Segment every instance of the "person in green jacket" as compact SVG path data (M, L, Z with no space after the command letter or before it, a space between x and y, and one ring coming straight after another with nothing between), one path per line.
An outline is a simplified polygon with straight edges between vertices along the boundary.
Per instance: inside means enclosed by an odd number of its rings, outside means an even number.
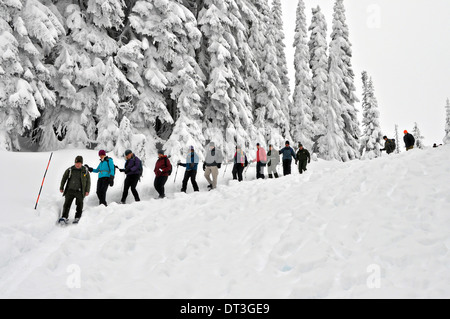
M305 172L307 169L307 163L310 163L311 157L310 159L310 154L308 150L304 149L302 144L299 144L299 148L296 155L296 165L298 162L298 165L299 173L302 174L304 170Z
M62 216L59 220L59 223L63 224L67 224L69 215L70 208L74 199L76 200L76 214L73 223L78 223L82 215L83 205L84 198L89 195L91 183L90 176L88 169L83 166L83 160L82 156L77 156L75 159L75 164L66 170L62 178L60 186L60 191L65 198Z

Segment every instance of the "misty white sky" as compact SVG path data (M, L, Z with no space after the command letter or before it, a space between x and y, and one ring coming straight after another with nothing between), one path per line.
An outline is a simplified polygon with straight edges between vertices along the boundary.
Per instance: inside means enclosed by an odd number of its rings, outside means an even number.
M450 97L450 0L346 0L347 21L350 31L350 40L353 46L353 64L358 95L361 100L361 72L366 70L373 79L380 112L380 120L383 131L388 137L394 137L394 126L398 123L401 138L405 129L412 131L413 125L417 122L427 145L440 144L445 134L445 106L447 97ZM294 51L293 46L297 0L281 0L283 5L289 74L293 89L294 81L294 70L293 63ZM311 20L311 8L319 5L327 18L328 28L330 34L334 0L305 0L308 26ZM362 112L360 103L356 106Z

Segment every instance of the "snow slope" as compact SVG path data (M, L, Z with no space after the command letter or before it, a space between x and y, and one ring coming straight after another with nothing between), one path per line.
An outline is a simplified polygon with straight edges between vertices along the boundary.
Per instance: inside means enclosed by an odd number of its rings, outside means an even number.
M92 167L98 160L96 152L69 150L54 153L38 209L34 212L33 207L49 155L45 153L0 153L0 165L3 169L0 196L0 298L316 298L450 298L450 161L450 146L435 149L419 150L369 161L337 162L313 162L305 175L294 175L276 180L254 180L254 167L247 172L248 180L240 184L230 181L231 167L227 170L225 181L220 173L220 185L216 191L207 192L204 177L199 174L201 193L179 194L183 170L179 171L176 185L171 176L167 185L169 199L155 200L152 169L145 170L144 181L137 186L144 201L135 204L130 193L127 206L115 204L120 198L123 176L119 175L113 188L108 193L109 207L98 207L95 189L97 176L93 174L91 195L87 198L83 217L79 225L63 228L54 226L63 202L58 190L60 177L79 152ZM116 163L122 166L124 161L116 158Z

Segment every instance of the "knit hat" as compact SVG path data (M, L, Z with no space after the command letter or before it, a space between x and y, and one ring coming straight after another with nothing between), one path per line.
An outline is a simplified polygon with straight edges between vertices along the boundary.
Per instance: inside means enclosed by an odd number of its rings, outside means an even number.
M286 141L285 144L290 145L290 142L288 141Z
M387 136L384 136L383 139L387 139Z
M98 154L100 156L106 156L106 154L105 150L100 150Z
M194 150L194 146L191 145L189 149L192 150Z
M128 150L125 151L124 155L127 156L133 153L132 152L132 151L128 149Z
M164 151L161 149L159 150L158 151L158 156L159 154L164 155Z
M408 134L408 131L406 130L405 129L404 134Z
M75 159L75 163L81 163L82 165L83 161L83 157L81 156L77 156Z
M303 146L300 142L298 146L300 147L304 147Z

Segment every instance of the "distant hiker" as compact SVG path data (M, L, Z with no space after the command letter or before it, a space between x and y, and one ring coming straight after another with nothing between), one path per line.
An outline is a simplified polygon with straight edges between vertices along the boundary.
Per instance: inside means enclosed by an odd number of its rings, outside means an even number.
M166 182L167 182L168 178L172 171L172 166L170 161L166 155L165 155L163 150L158 150L158 159L155 165L155 169L154 170L155 174L154 187L158 193L160 199L165 198L165 191L164 187Z
M198 168L199 158L197 154L195 153L194 146L190 146L188 155L187 155L186 159L186 163L182 163L180 162L179 161L178 166L186 167L184 178L182 183L182 187L181 192L185 192L186 194L187 189L187 185L190 178L194 191L197 192L200 190L196 181L197 170Z
M62 215L58 222L62 224L67 224L69 215L70 208L74 199L76 200L76 214L73 223L78 223L82 215L84 198L89 195L91 183L89 171L86 167L83 167L83 160L82 156L77 156L75 159L75 164L66 170L62 178L60 186L60 192L64 194L65 200Z
M385 141L385 147L379 151L386 151L388 155L394 152L396 148L396 144L394 139L388 139L387 136L384 136L383 138Z
M242 183L243 178L243 174L244 168L248 166L248 162L247 157L245 153L239 145L236 148L236 152L234 156L233 162L234 164L232 172L233 178L233 180L237 180Z
M131 150L126 150L124 154L126 161L124 169L119 169L120 172L124 172L126 174L126 178L124 184L124 188L121 200L121 203L124 204L126 203L126 199L128 195L128 192L130 188L136 202L140 202L140 198L136 188L142 174L142 170L143 170L141 161L138 157L133 154Z
M86 164L85 167L91 172L95 173L99 173L97 185L97 191L96 191L99 201L99 205L107 206L106 198L106 194L109 186L114 186L115 168L114 163L112 158L106 156L106 152L104 150L100 150L98 154L100 158L100 162L97 168L94 169Z
M264 167L266 166L267 160L267 155L265 149L261 147L259 143L257 143L257 147L256 158L251 162L255 162L257 163L256 168L256 178L258 179L262 178L263 179L265 178L264 171Z
M215 145L212 141L209 145L209 149L207 149L205 156L205 161L203 165L203 170L205 171L204 175L209 184L208 187L211 190L217 188L217 179L221 165L223 161L223 157L222 152L218 149L216 149ZM212 175L212 180L210 179Z
M289 141L286 141L285 146L285 147L278 152L283 155L283 172L284 176L292 174L291 173L291 171L292 159L296 157L296 155L294 151L290 145Z
M415 140L414 136L407 132L409 131L405 130L404 133L404 139L403 137L405 144L406 150L408 151L413 149L415 144Z
M310 163L311 159L309 151L303 148L303 146L300 142L299 147L299 148L296 155L296 165L298 162L298 167L300 175L301 174L305 171L307 170L307 163Z
M280 177L278 176L277 167L280 162L280 157L279 152L274 149L272 145L269 145L269 150L267 154L268 162L268 174L269 178L273 178L274 175L275 177L276 178Z

